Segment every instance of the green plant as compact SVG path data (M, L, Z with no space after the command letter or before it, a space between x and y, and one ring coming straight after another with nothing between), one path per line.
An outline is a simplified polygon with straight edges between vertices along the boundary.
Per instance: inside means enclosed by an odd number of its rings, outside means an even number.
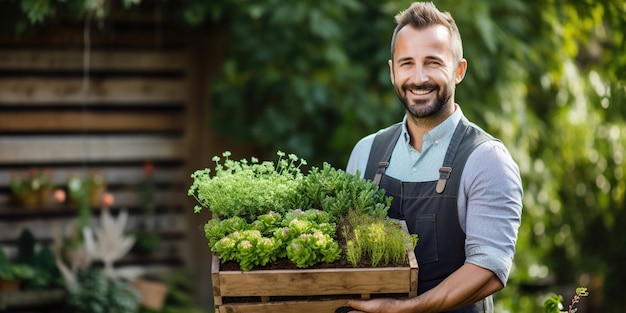
M214 177L210 175L211 169L198 170L192 174L193 182L188 192L189 196L194 196L201 206L195 206L195 212L201 211L203 207L209 208L217 217L226 219L235 216L239 216L251 221L255 220L260 215L273 211L279 213L283 213L292 208L298 185L303 176L300 170L301 165L306 165L306 161L293 154L289 154L288 159L284 159L285 153L278 151L279 161L275 164L269 161L261 162L256 158L251 158L250 163L245 158L239 161L229 160L230 152L226 151L221 155L225 158L223 164L219 163L221 159L216 156L212 160L216 162Z
M9 185L13 199L18 205L22 205L26 207L33 208L38 206L42 206L48 203L51 192L55 185L48 172L41 170L33 169L25 175L13 175L10 180Z
M0 280L9 281L22 281L30 279L35 273L33 269L30 265L23 263L19 262L11 262L5 254L4 250L0 249Z
M210 176L210 169L196 171L192 176L194 180L188 194L195 197L202 206L196 206L195 211L199 212L203 207L207 207L217 216L205 224L205 233L212 251L217 254L222 262L236 261L242 270L249 270L256 266L263 266L280 258L287 258L298 267L309 267L321 262L331 263L341 259L342 249L337 240L337 217L346 216L349 212L362 217L359 225L364 226L366 221L372 223L370 230L357 228L356 232L380 234L379 240L373 239L354 241L349 252L352 260L356 260L355 245L374 260L370 264L388 263L405 257L408 239L403 235L393 232L395 224L388 230L373 232L375 227L385 228L391 225L384 222L391 200L373 182L334 168L325 162L321 169L313 166L307 175L302 174L299 168L307 162L292 154L285 158L285 153L278 151L279 160L276 166L271 162L259 163L258 159L252 158L250 163L245 159L237 162L229 159L230 152L223 152L225 159L222 165L218 156L213 159L216 163L214 176Z
M161 235L156 223L155 213L156 201L156 192L155 183L153 175L154 171L154 164L149 161L145 161L143 169L145 176L137 185L141 202L141 209L144 216L138 226L138 230L136 234L136 241L133 250L143 253L151 253L158 249L160 242L160 235Z
M35 271L33 267L27 264L15 263L6 263L4 264L0 264L0 280L9 281L26 281L31 279L35 275Z
M302 181L298 189L298 207L319 209L330 213L336 216L345 216L350 211L355 211L384 218L391 204L392 198L385 196L385 191L378 188L376 184L369 180L361 179L359 176L351 174L339 169L334 168L329 164L325 162L322 168L313 167Z
M347 216L342 231L347 242L346 253L349 262L355 267L364 256L368 256L372 266L376 267L379 263L388 264L392 263L397 264L406 260L406 253L407 249L414 249L418 241L418 234L410 234L406 232L395 222L389 219L382 219L368 215L356 212L350 212Z
M284 219L281 214L273 212L259 216L255 221L248 223L240 217L234 217L224 220L212 219L205 226L205 231L211 250L217 254L222 262L231 261L236 261L244 271L249 270L256 266L263 266L280 258L286 257L299 267L309 267L320 262L333 262L340 259L341 251L335 238L335 229L334 218L329 213L317 210L291 210L286 213Z
M0 249L0 279L8 281L15 280L20 281L23 289L43 289L59 285L61 284L61 278L56 266L53 253L47 245L35 250L34 239L29 229L23 229L18 241L18 254L14 260L9 260L2 249Z
M555 294L545 300L544 305L544 313L561 313L563 309L562 300L563 302L563 296ZM587 288L581 287L576 288L576 292L571 301L566 312L571 313L575 313L578 309L574 307L580 300L581 298L589 295Z
M139 308L140 299L139 295L131 285L123 281L109 278L98 268L92 267L86 270L78 270L76 277L77 287L70 290L67 304L79 313L131 313L138 312Z
M100 204L102 194L106 188L106 181L103 175L98 173L88 173L84 175L72 175L67 181L67 195L71 203L79 205L96 206Z
M48 245L45 245L37 250L34 255L31 263L35 272L32 278L26 282L25 288L39 290L47 289L53 287L61 287L63 284L61 275L56 265L54 254Z

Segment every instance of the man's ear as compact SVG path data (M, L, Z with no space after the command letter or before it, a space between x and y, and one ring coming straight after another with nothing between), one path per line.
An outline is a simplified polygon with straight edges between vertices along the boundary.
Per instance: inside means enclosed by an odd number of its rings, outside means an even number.
M395 84L394 77L393 62L390 58L390 60L388 60L388 63L390 71L390 79L392 83L393 86Z
M455 80L456 84L458 84L463 80L467 70L467 61L466 59L462 59L459 63L455 74Z

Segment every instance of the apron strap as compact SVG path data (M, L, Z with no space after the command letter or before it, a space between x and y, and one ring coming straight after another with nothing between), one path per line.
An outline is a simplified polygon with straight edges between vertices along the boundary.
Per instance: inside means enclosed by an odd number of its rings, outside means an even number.
M368 160L367 166L365 171L364 178L373 180L378 186L386 169L389 165L389 161L393 150L402 131L402 123L399 122L383 130L376 135L373 142Z

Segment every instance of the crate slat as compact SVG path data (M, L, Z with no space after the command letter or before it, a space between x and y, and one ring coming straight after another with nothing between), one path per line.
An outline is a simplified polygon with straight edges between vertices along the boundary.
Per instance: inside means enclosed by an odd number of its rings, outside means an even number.
M263 270L243 272L220 272L220 291L221 295L238 296L292 296L315 295L335 295L344 293L349 289L351 294L392 293L398 293L407 292L410 280L410 271L405 268L380 267L376 268L352 268L318 269L280 270Z
M268 303L255 303L225 304L220 306L216 311L216 313L249 313L253 312L258 313L274 313L278 312L285 313L311 313L315 312L324 313L331 313L340 307L347 306L348 300L343 300L312 301L279 301Z

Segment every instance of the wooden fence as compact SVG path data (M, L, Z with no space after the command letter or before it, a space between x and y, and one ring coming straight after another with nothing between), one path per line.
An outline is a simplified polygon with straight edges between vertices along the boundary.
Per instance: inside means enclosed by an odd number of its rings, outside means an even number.
M127 229L132 234L150 218L146 214L147 205L138 186L148 179L154 191L154 228L160 232L160 244L156 251L149 254L131 253L119 263L123 265L140 265L145 268L181 267L186 264L190 247L186 239L188 231L186 212L191 210L188 206L190 133L195 129L188 116L196 111L190 107L190 93L188 48L183 45L161 49L150 47L94 47L87 51L81 46L51 48L45 45L5 45L0 48L0 244L9 255L16 253L16 240L24 229L29 229L40 243L51 243L54 236L67 235L68 227L77 220L78 206L68 202L56 203L49 194L35 206L18 203L13 196L11 183L39 172L51 179L55 187L67 190L70 178L86 178L93 175L101 176L115 201L111 209L115 215L122 208L132 214ZM102 204L91 204L93 222L97 224ZM150 174L143 171L146 164L153 165L154 171Z

